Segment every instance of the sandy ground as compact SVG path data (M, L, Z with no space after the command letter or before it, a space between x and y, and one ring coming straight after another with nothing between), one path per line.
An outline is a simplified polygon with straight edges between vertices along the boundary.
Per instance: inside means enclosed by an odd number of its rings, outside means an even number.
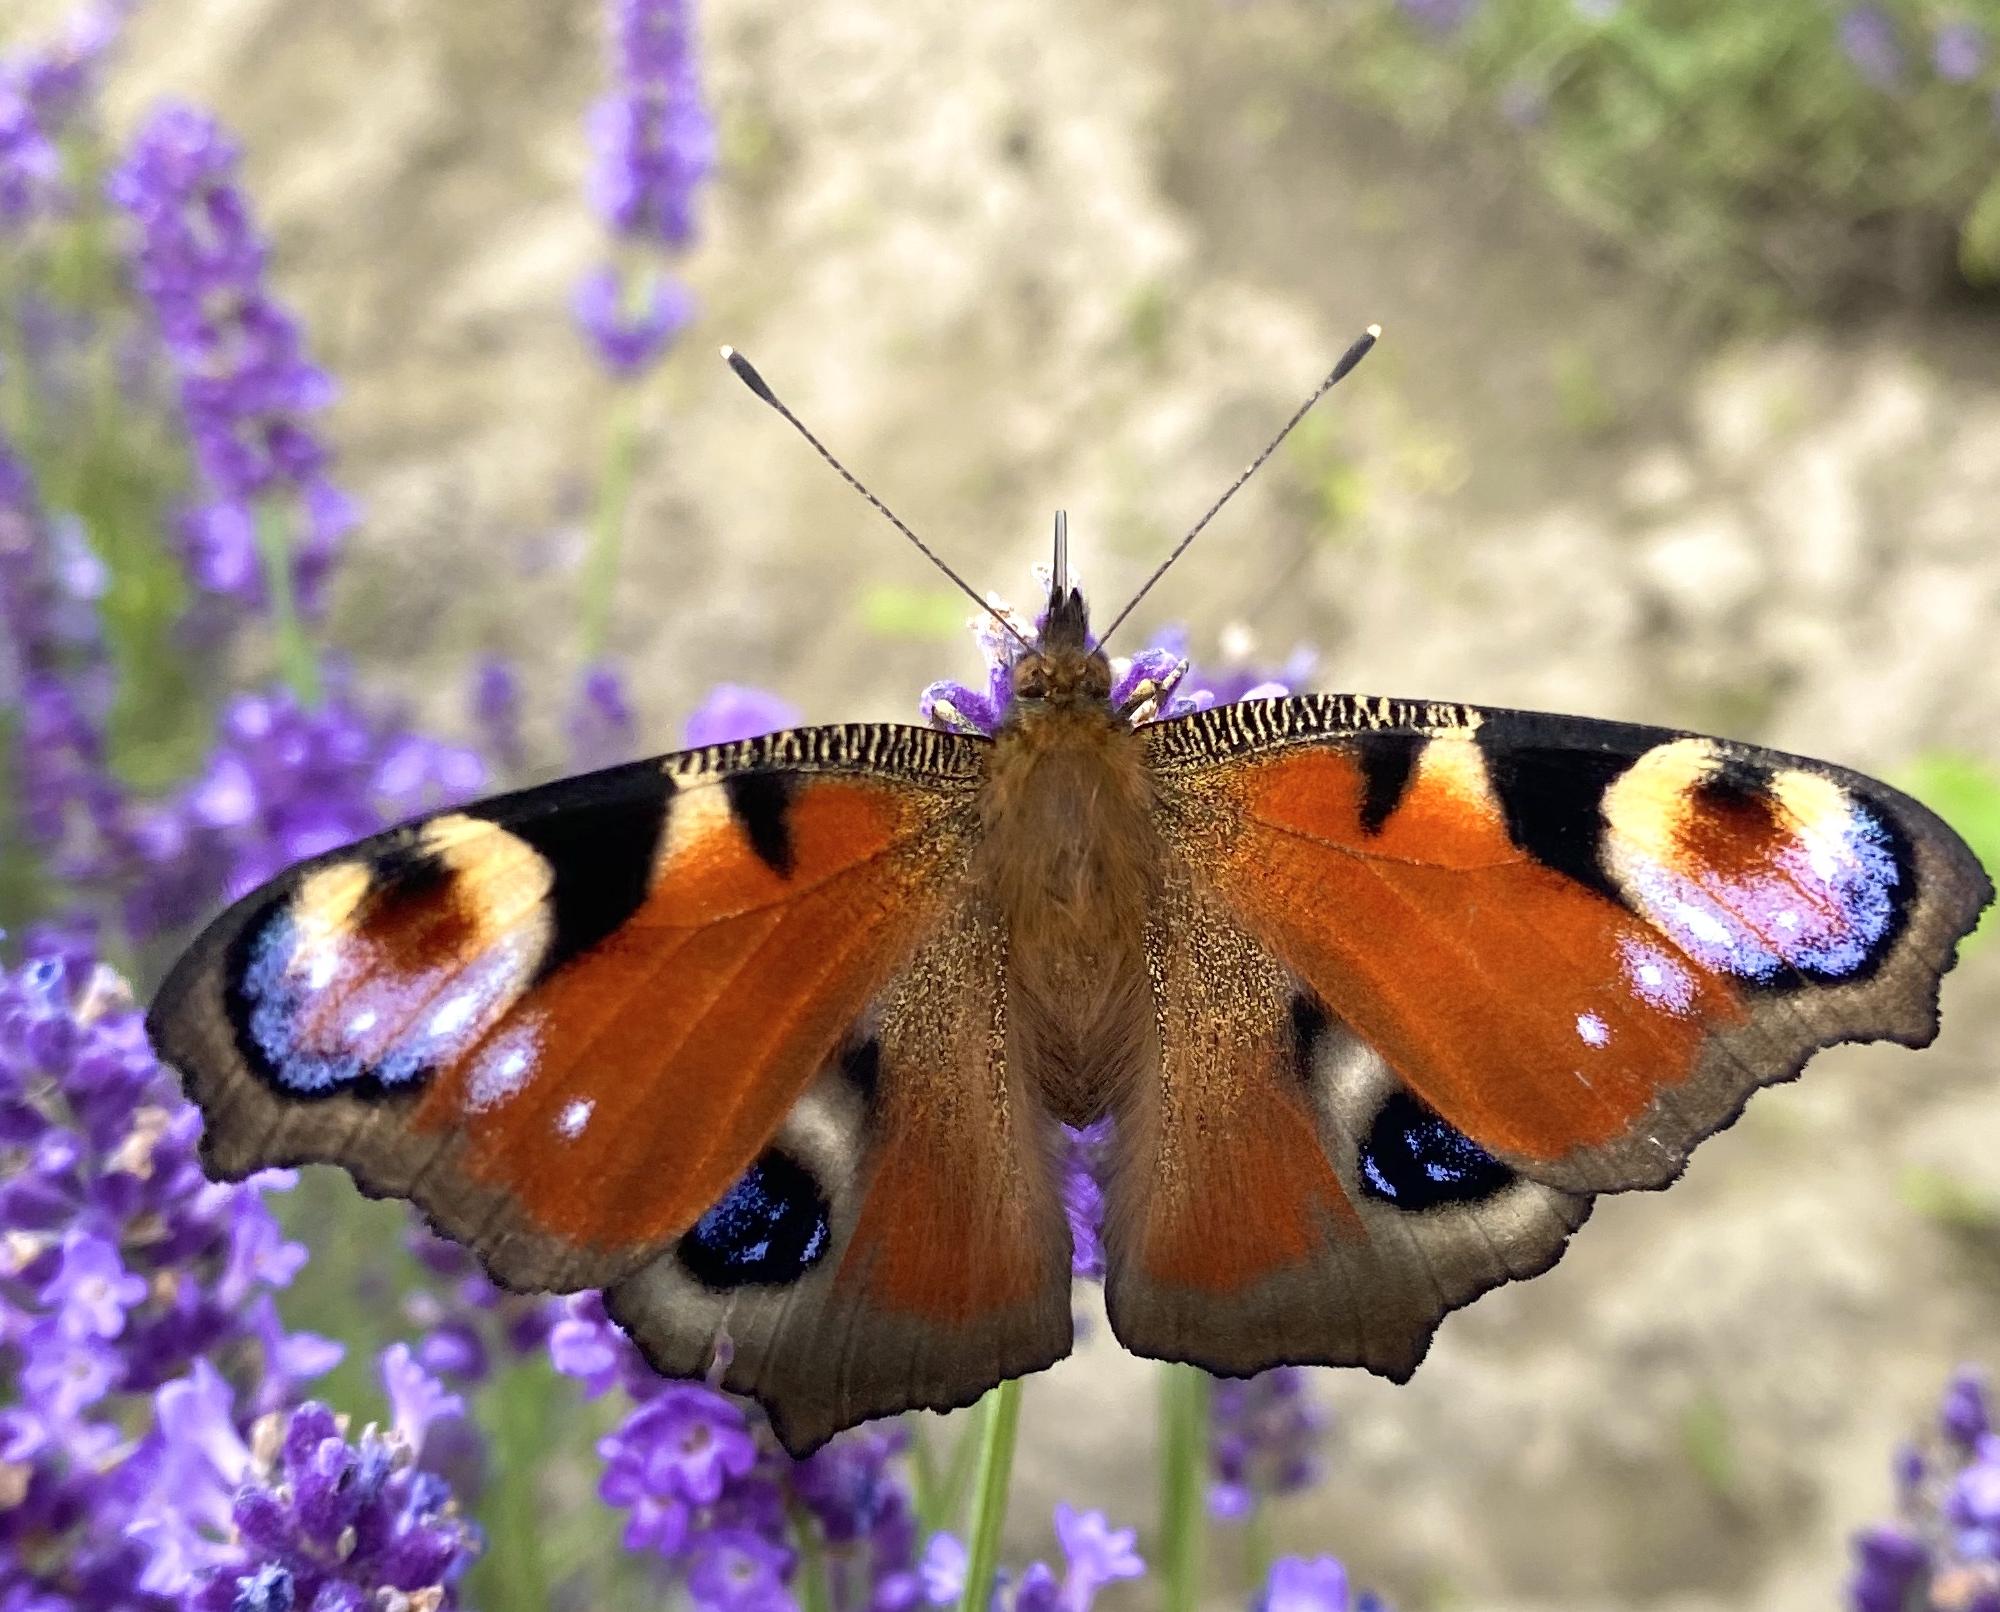
M1242 622L1268 651L1317 645L1326 686L1571 710L1728 732L1891 774L1938 746L1996 758L2000 395L1996 326L1945 311L1715 346L1695 333L1673 296L1555 219L1499 153L1422 151L1330 94L1311 6L1201 3L712 0L705 30L727 161L688 266L703 318L645 402L645 453L616 639L639 676L648 748L666 748L701 687L724 677L780 689L815 718L904 715L924 681L970 668L953 607L916 560L708 356L719 340L741 345L831 444L979 583L1022 593L1058 503L1069 509L1080 567L1106 596L1131 587L1365 322L1387 326L1384 345L1147 604L1144 623L1188 622L1201 646ZM1835 1601L1849 1529L1884 1505L1889 1452L1960 1358L1993 1353L1994 1251L1950 1233L1906 1202L1909 1172L1935 1169L2000 1202L2000 1097L1987 1044L2000 1014L2000 948L1987 948L1951 980L1937 1049L1838 1051L1705 1148L1673 1194L1605 1201L1557 1270L1455 1317L1412 1386L1325 1374L1340 1424L1330 1481L1277 1516L1282 1547L1337 1552L1405 1608L1805 1610ZM599 247L576 191L585 156L576 121L599 72L593 4L156 0L114 89L121 117L163 92L207 101L243 132L286 284L347 388L332 425L369 521L343 585L337 624L371 671L454 722L463 664L475 649L512 649L540 672L544 750L570 666L579 515L602 448L607 397L567 326L567 287ZM1058 1496L1143 1523L1155 1509L1146 1457L1126 1430L1150 1425L1153 1375L1101 1339L1030 1388L1015 1526L1021 1551L1047 1551L1046 1513ZM944 623L933 636L870 633L884 611Z

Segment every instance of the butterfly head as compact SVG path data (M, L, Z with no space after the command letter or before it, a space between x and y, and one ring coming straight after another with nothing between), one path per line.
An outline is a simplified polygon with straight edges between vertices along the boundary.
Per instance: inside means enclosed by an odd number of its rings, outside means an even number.
M1109 699L1113 680L1108 657L1096 646L1089 632L1087 607L1080 590L1070 585L1059 571L1053 580L1045 616L1033 644L1012 663L1011 695L1014 703L1037 706L1100 704Z

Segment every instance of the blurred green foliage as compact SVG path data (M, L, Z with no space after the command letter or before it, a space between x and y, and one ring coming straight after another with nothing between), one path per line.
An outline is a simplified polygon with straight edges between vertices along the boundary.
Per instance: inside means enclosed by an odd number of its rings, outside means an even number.
M1372 0L1348 12L1331 70L1421 134L1484 135L1509 123L1519 129L1539 178L1566 204L1654 270L1731 309L1822 301L1861 288L1928 295L1956 279L1978 287L2000 283L2000 61L1993 37L2000 24L1991 0L1891 0L1848 6L1832 0L1758 0L1752 5L1683 0Z
M1961 835L1990 873L2000 869L2000 770L1984 760L1954 752L1939 752L1921 758L1908 768L1901 780L1904 788L1931 807ZM1994 907L1988 908L1966 945L1974 945L1990 937L1994 929Z

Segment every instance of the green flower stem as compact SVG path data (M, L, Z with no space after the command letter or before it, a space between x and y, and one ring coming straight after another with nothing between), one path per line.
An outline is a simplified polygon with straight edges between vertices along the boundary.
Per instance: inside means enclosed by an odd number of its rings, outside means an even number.
M1204 1564L1205 1498L1208 1449L1210 1378L1196 1367L1170 1363L1163 1368L1161 1562L1164 1612L1192 1612L1199 1605Z
M590 551L586 563L583 604L583 652L587 664L601 659L608 647L624 529L636 464L638 436L637 388L623 383L617 389L611 411L602 476L598 490Z
M288 525L283 507L273 499L260 502L255 513L255 538L272 612L278 658L282 676L305 707L317 707L322 697L318 659L299 616L293 585Z
M786 1506L790 1527L798 1549L799 1565L796 1586L801 1612L833 1612L825 1555L815 1519L804 1506L793 1500L788 1500Z
M557 1438L556 1409L564 1388L544 1358L530 1358L501 1372L489 1390L482 1421L494 1431L493 1490L481 1509L487 1545L473 1577L478 1604L504 1612L542 1612L550 1602L551 1575L543 1546L549 1520L541 1483Z
M1244 1555L1248 1582L1255 1591L1266 1583L1274 1557L1274 1549L1267 1507L1263 1497L1253 1492L1250 1509L1243 1523Z
M985 1612L997 1566L1000 1538L1007 1510L1013 1457L1017 1436L1021 1390L1020 1379L1005 1380L980 1402L979 1451L965 1581L958 1612Z

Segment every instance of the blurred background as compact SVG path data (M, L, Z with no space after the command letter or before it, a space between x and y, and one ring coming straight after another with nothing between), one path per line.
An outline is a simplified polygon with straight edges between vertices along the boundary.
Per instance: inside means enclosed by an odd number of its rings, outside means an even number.
M1099 610L1125 597L1368 322L1385 338L1147 600L1130 643L1177 641L1213 676L1264 670L1312 686L1569 711L1711 731L1841 761L1912 788L2000 862L2000 15L1989 1L1687 0L998 0L694 1L694 43L660 67L685 113L642 173L617 101L649 59L613 39L641 3L152 0L85 28L62 0L9 0L0 44L0 427L19 469L6 562L41 590L12 614L10 829L0 860L7 927L85 916L142 995L188 925L290 858L446 798L675 745L717 683L764 689L810 720L911 718L926 682L978 674L965 603L728 373L714 349L734 343L850 466L978 586L1027 603L1057 506ZM1947 985L1937 1047L1836 1049L1701 1150L1673 1193L1604 1200L1559 1267L1454 1316L1410 1386L1315 1371L1302 1391L1330 1415L1311 1484L1274 1484L1252 1527L1215 1521L1207 1598L1238 1606L1259 1553L1333 1554L1401 1609L1812 1608L1854 1597L1854 1533L1897 1508L1896 1450L1931 1427L1953 1368L2000 1357L2000 948L1974 944ZM659 1605L616 1548L591 1441L617 1417L536 1362L507 1360L476 1389L501 1454L466 1492L490 1539L474 1605ZM1027 1387L1009 1557L1045 1556L1058 1499L1154 1534L1153 1373L1097 1328L1078 1354ZM436 1319L462 1269L394 1254L406 1218L318 1170L274 1206L312 1253L279 1301L285 1320L349 1346L318 1392L364 1417L381 1413L371 1351ZM1985 1606L1941 1579L1916 1606ZM256 358L218 381L221 348Z

